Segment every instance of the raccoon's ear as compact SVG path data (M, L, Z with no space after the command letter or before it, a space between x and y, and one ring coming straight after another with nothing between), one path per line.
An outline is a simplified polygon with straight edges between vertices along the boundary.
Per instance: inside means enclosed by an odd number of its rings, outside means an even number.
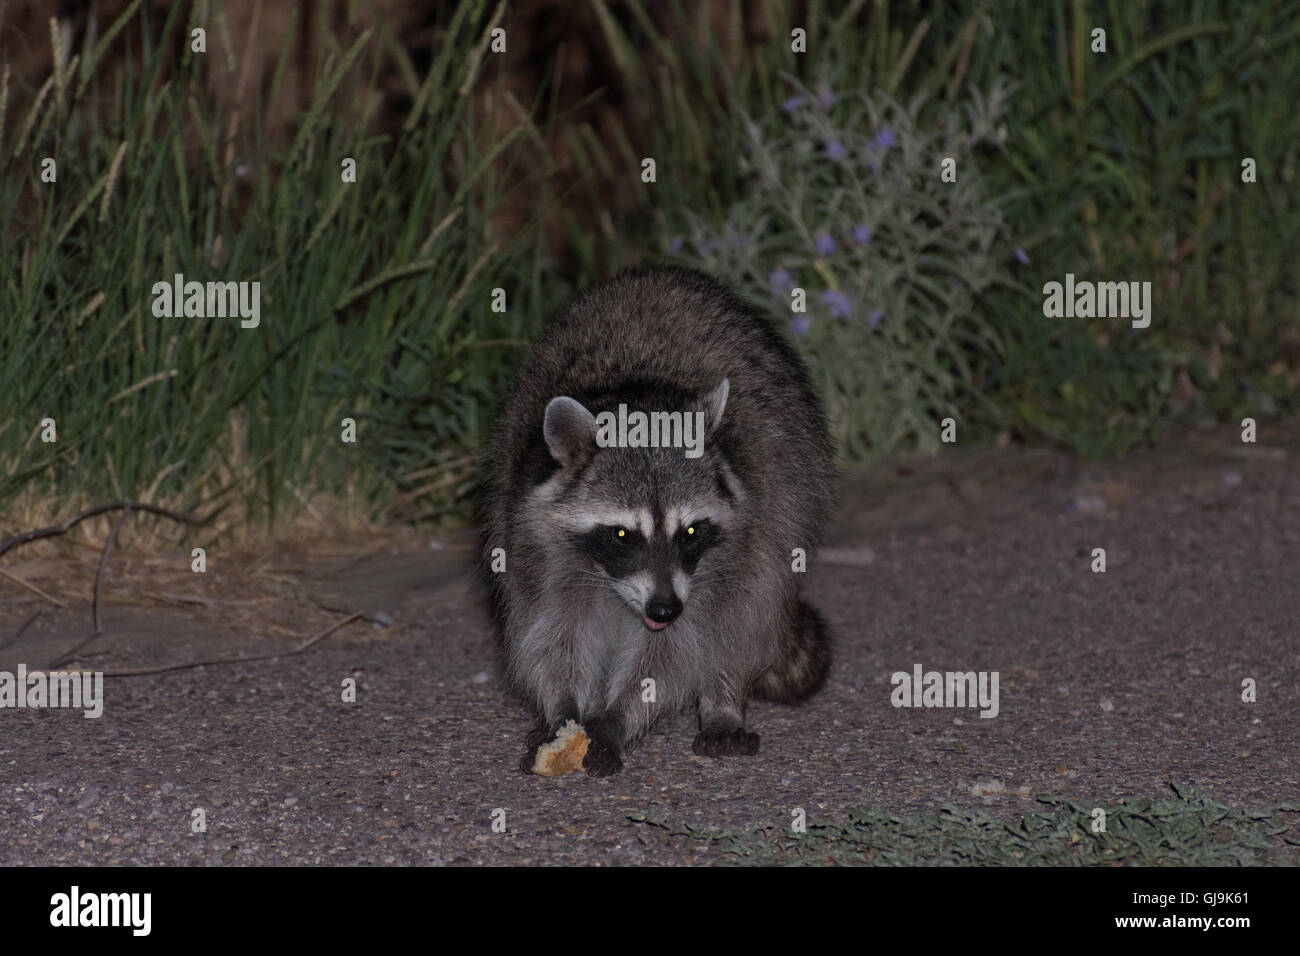
M703 410L705 414L705 431L706 435L712 434L721 422L729 393L729 379L723 378L719 384L703 398Z
M592 413L576 400L567 396L559 396L552 399L546 407L543 429L544 437L550 453L562 466L567 467L583 461L594 451L597 423Z

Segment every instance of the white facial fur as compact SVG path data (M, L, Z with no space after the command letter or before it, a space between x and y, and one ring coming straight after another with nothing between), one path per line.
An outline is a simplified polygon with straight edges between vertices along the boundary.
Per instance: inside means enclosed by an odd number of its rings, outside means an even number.
M648 539L653 533L651 510L646 507L633 510L617 508L592 508L584 506L556 510L554 516L569 530L580 533L602 526L615 526L637 530Z
M722 522L719 509L710 506L686 505L667 509L665 516L665 532L670 537L675 534L680 527L688 527L701 521L707 519L717 524Z
M641 572L622 579L611 579L611 583L616 593L635 610L644 614L643 610L653 591L654 584L652 576L647 572Z

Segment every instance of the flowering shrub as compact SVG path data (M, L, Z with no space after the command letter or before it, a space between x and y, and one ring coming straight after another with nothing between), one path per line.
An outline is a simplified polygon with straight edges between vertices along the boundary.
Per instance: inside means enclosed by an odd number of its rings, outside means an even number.
M943 419L979 400L980 368L999 346L989 323L979 312L980 295L995 281L996 265L1012 257L1009 247L993 251L1003 224L998 203L986 196L974 154L977 146L1001 143L1006 90L996 85L986 97L974 96L961 110L951 109L939 129L918 129L914 120L920 107L829 89L799 89L761 122L745 118L749 146L739 160L743 183L739 198L720 224L690 216L685 234L668 241L668 254L731 280L749 300L768 306L803 349L827 400L840 450L849 459L875 458L899 447L936 448ZM943 162L955 160L955 182L942 181ZM804 312L795 309L801 289Z

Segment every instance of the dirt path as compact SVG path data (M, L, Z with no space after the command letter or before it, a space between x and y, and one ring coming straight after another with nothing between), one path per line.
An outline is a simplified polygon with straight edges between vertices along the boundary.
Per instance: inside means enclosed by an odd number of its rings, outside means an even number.
M961 452L848 477L841 519L809 587L835 629L837 660L827 690L802 709L754 705L749 720L763 738L759 757L718 762L692 756L688 722L661 730L630 756L625 774L611 779L524 777L516 769L528 720L500 691L482 598L466 568L469 538L446 538L441 548L314 561L306 588L329 606L386 612L397 625L353 624L301 657L106 681L102 718L65 710L0 710L0 863L708 863L718 851L628 820L638 812L696 827L788 826L796 806L813 818L843 820L851 807L930 812L948 804L1019 817L1045 793L1096 803L1167 794L1170 779L1188 781L1233 807L1300 801L1300 433L1294 428L1244 447L1232 429L1201 433L1115 464L1089 468L1042 450ZM279 649L290 643L184 611L110 606L94 667L123 667ZM0 646L40 607L48 611L0 653L0 671L41 665L86 635L87 607L58 609L0 577ZM890 674L922 669L999 672L999 714L982 720L974 710L893 708ZM1106 548L1106 574L1091 573L1092 549ZM341 702L342 681L356 679L357 704ZM195 808L206 813L206 833L190 832ZM1258 687L1255 704L1241 701L1246 677ZM4 569L23 577L23 561L10 555ZM491 828L496 809L505 810L506 833Z

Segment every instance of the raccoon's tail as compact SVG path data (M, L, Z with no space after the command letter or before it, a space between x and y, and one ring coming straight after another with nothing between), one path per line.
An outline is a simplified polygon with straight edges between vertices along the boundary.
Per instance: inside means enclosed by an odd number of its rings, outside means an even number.
M799 703L817 691L825 682L831 663L830 635L826 623L819 613L808 603L800 601L797 605L793 626L786 634L779 659L758 677L753 686L752 693L754 697L785 704Z

